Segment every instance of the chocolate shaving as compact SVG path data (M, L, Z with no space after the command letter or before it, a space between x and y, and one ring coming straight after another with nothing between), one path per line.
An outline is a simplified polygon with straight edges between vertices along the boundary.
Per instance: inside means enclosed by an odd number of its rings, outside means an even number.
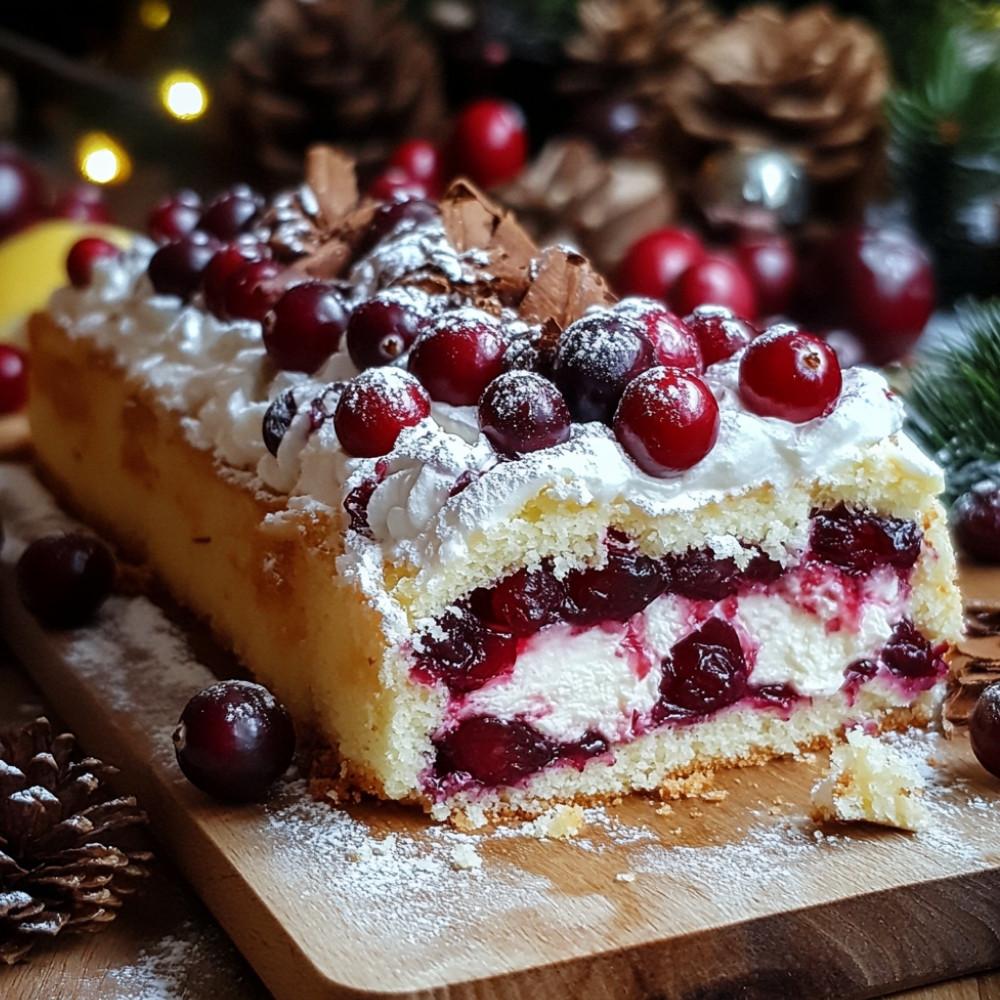
M592 306L608 306L617 301L604 280L583 255L563 247L551 247L544 250L534 263L534 277L520 305L519 312L522 319L529 323L538 323L546 326L553 322L561 330L580 317Z
M970 714L983 690L991 684L1000 681L1000 646L995 639L1000 633L1000 607L995 600L970 598L965 601L965 639L959 643L950 669L942 712L943 730L950 736L955 728L966 725Z
M965 602L965 635L972 637L983 637L1000 635L1000 608L995 601L990 601L978 599L970 599Z
M306 177L308 186L316 196L321 226L330 231L358 202L359 198L354 159L342 151L327 145L315 145L308 149L306 157Z

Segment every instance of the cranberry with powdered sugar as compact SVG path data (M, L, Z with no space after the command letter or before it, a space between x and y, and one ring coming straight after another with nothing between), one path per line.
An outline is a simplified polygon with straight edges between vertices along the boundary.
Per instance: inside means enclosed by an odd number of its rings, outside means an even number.
M781 324L770 328L747 346L740 361L739 376L739 393L748 409L761 416L779 418L794 423L801 423L824 415L830 411L838 399L842 384L842 374L838 358L832 348L820 339L791 325Z
M263 339L265 350L278 367L287 371L315 372L338 347L347 325L348 312L343 300L331 283L313 280L287 288L264 319L263 326Z
M485 389L479 402L478 415L481 429L497 451L506 455L524 454L555 446L569 439L571 424L570 414L562 395L552 382L533 372L525 371L508 371L496 377Z
M597 421L610 425L622 394L632 379L655 364L655 351L641 322L606 310L590 314L574 322L563 331L556 349L552 371L553 380L564 396L573 419L580 422Z
M379 293L355 307L348 321L346 329L346 345L352 362L360 369L389 364L401 358L413 343L426 316L426 311L420 309L414 296L406 289L390 289Z
M205 688L193 696L183 710L173 735L176 758L182 771L191 783L213 797L230 802L251 802L261 800L291 763L295 748L295 732L289 713L263 685L241 680L226 680Z
M705 366L700 345L697 337L684 320L677 316L661 303L651 299L630 296L613 305L611 312L615 315L624 316L637 320L643 325L647 337L653 346L658 365L680 368L701 373Z
M430 398L417 380L407 372L393 367L367 369L349 382L344 389L334 411L334 427L341 445L348 454L360 457L375 457L384 455L391 451L403 429L417 424L430 414Z
M502 372L504 355L507 343L501 323L489 314L473 308L464 308L444 313L428 321L413 345L409 359L409 370L420 380L433 400L456 405L475 405L488 384Z
M717 441L720 423L719 405L709 386L696 374L674 368L655 367L639 375L626 388L616 410L613 426L616 437L636 465L649 475L662 478L677 475L694 466L708 455Z

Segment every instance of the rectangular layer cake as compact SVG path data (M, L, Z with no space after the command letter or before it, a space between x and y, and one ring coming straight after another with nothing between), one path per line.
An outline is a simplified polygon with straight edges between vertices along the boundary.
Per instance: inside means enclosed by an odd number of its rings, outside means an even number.
M263 321L233 317L207 282L167 290L154 262L161 248L141 236L122 256L97 262L89 287L61 289L31 324L31 422L39 473L65 503L115 542L124 556L148 565L177 601L196 612L333 756L341 785L475 824L501 812L535 814L557 801L590 802L634 791L681 794L723 767L755 763L834 741L855 724L877 729L927 724L936 710L961 612L937 469L902 432L902 405L874 370L846 369L833 399L819 416L794 420L754 412L741 389L741 349L706 366L699 357L678 368L667 343L642 325L652 303L618 303L584 261L568 249L537 250L510 217L461 183L439 204L376 205L359 198L347 165L325 150L314 154L308 184L276 198L252 223L252 233L286 288L324 285L341 303L343 326L322 358L297 365L281 343L280 305ZM613 417L628 379L612 378L627 346L629 373L683 371L684 385L696 381L714 419L695 458L655 467ZM530 390L503 394L488 389L502 373L531 371Z

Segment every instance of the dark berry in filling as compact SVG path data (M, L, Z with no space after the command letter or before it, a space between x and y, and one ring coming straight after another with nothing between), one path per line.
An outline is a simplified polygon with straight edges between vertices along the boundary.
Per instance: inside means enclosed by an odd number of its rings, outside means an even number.
M642 610L664 590L664 579L661 562L640 552L628 539L616 532L609 533L607 559L602 567L591 567L571 570L567 575L565 583L569 599L566 611L566 619L577 625L593 625L609 620L623 622Z
M416 677L431 681L442 679L453 694L461 694L476 690L495 678L509 673L513 668L517 653L517 641L512 632L488 625L482 621L465 605L456 605L435 620L434 626L417 637L414 643L413 657Z
M841 502L832 508L813 511L810 533L810 550L812 557L839 567L850 574L866 574L881 566L891 566L899 570L909 570L916 562L920 553L922 534L918 525L913 521L879 515L867 510L856 510Z
M344 507L349 516L350 528L362 534L370 535L370 528L368 520L368 507L373 493L388 473L389 467L388 462L384 459L380 459L376 464L373 476L366 479L349 491L344 500Z
M515 786L527 777L548 765L555 757L555 746L525 721L503 720L486 716L467 719L436 742L437 757L436 768L439 775L466 773L475 781L490 786Z
M700 626L675 644L663 662L663 677L661 683L661 697L664 702L700 714L710 713L738 701L746 692L749 669L736 631L729 623L714 617L708 619Z
M736 593L749 583L771 583L782 574L782 565L761 552L754 555L744 570L740 570L734 558L717 556L710 548L692 549L682 554L669 554L664 560L664 572L667 580L666 590L684 597L699 600L721 600Z
M517 635L524 636L532 634L546 625L559 621L563 615L566 598L566 591L563 583L554 577L550 565L534 570L521 569L500 581L492 591L491 600L491 612L496 621L504 624Z
M897 625L882 651L881 657L884 664L892 673L902 677L913 678L929 677L937 674L940 666L940 659L930 642L917 631L911 619L905 617Z

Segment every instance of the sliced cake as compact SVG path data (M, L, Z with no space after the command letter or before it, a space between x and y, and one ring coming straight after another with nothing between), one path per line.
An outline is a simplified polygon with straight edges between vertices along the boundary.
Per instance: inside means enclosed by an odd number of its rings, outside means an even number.
M39 472L61 497L134 559L147 563L175 598L199 614L335 757L329 777L341 785L475 823L502 812L537 814L557 801L585 802L637 791L679 794L718 768L758 762L836 740L848 725L876 729L927 723L936 709L961 613L937 469L902 432L902 405L875 371L841 368L822 342L784 326L759 335L739 319L707 308L683 322L654 302L615 299L586 262L568 249L534 247L510 216L458 183L439 205L417 200L379 205L358 196L349 164L328 150L316 150L306 185L255 208L233 232L206 211L206 231L157 243L140 238L123 254L95 260L89 285L61 290L31 325L32 377L30 412Z

